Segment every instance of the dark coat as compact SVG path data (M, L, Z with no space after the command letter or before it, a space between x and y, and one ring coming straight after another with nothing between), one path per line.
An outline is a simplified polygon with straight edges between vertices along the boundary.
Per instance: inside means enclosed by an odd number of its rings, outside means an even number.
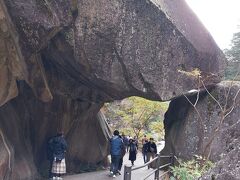
M144 143L146 144L143 144L142 153L147 153L149 148L148 145L148 143Z
M145 143L147 144L147 152L149 152L157 154L157 147L155 143L154 142L150 143L152 142Z
M125 136L121 138L123 138L124 145L127 146L129 145L129 139Z
M124 143L124 136L123 138L120 134L119 137L122 139L123 143L122 147L123 146L121 149L121 160L123 158L126 153L126 147Z
M49 147L52 153L54 159L55 158L60 159L64 159L65 157L65 153L67 149L67 144L63 136L58 136L51 138L49 142Z
M129 144L129 160L131 161L135 161L136 160L137 148L136 143L133 142Z

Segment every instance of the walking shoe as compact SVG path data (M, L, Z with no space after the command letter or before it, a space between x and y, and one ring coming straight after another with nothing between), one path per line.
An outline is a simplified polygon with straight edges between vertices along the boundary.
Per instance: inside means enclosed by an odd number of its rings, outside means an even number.
M111 170L109 176L113 176L113 172Z
M113 175L113 178L116 178L116 175Z

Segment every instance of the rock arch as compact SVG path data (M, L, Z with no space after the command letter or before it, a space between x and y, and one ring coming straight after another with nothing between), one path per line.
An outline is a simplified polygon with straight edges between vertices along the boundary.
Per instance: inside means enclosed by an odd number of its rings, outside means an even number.
M114 0L110 1L102 0L75 1L59 0L47 1L31 0L27 2L23 0L0 0L0 107L0 127L10 151L11 157L3 147L3 139L0 139L1 147L1 163L0 174L7 179L34 179L47 172L45 146L47 137L54 134L58 127L64 128L70 148L68 156L69 171L78 172L83 168L89 168L104 161L107 154L107 140L109 133L107 126L98 113L103 103L133 95L140 96L150 99L164 101L178 97L198 87L196 77L190 74L196 69L200 72L206 86L211 86L220 81L224 57L212 38L183 0L174 1L152 0ZM10 158L10 169L7 159ZM94 150L94 154L90 151Z

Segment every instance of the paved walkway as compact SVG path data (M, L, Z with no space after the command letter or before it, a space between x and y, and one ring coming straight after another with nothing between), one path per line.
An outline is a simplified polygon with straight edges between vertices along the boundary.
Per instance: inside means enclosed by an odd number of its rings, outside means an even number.
M110 180L114 178L110 177L109 176L109 170L104 170L106 171L100 171L87 173L83 173L81 174L68 176L64 177L64 180ZM147 167L146 167L139 170L133 171L132 176L132 180L140 180L145 176L153 170L151 169L147 169ZM139 166L144 164L143 161L142 153L139 152L137 155L137 159L134 166ZM131 163L128 159L129 155L128 153L124 156L124 160L123 164L130 165L131 165ZM116 177L115 180L123 180L123 177L124 165L123 165L121 173L122 175ZM148 178L149 180L153 180L154 179L154 175L153 175ZM164 147L162 146L158 146L158 152Z

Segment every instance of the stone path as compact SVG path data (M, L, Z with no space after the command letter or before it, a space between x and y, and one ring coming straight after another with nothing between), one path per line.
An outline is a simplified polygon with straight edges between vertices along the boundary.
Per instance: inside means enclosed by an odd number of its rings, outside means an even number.
M109 170L93 172L89 173L83 173L81 174L68 176L64 177L64 180L109 180L113 179L118 180L123 180L123 177L124 165L123 165L121 173L123 175L118 176L115 178L109 177ZM133 171L132 176L132 180L140 180L145 176L153 170L151 169L147 169L147 167L139 170ZM143 160L142 153L139 152L137 155L137 159L135 162L135 166L138 166L143 165ZM123 164L130 165L131 165L131 163L128 159L129 154L128 153L124 156L124 160ZM148 178L149 180L153 180L154 179L154 175L153 175ZM158 152L164 147L160 146L158 148Z

